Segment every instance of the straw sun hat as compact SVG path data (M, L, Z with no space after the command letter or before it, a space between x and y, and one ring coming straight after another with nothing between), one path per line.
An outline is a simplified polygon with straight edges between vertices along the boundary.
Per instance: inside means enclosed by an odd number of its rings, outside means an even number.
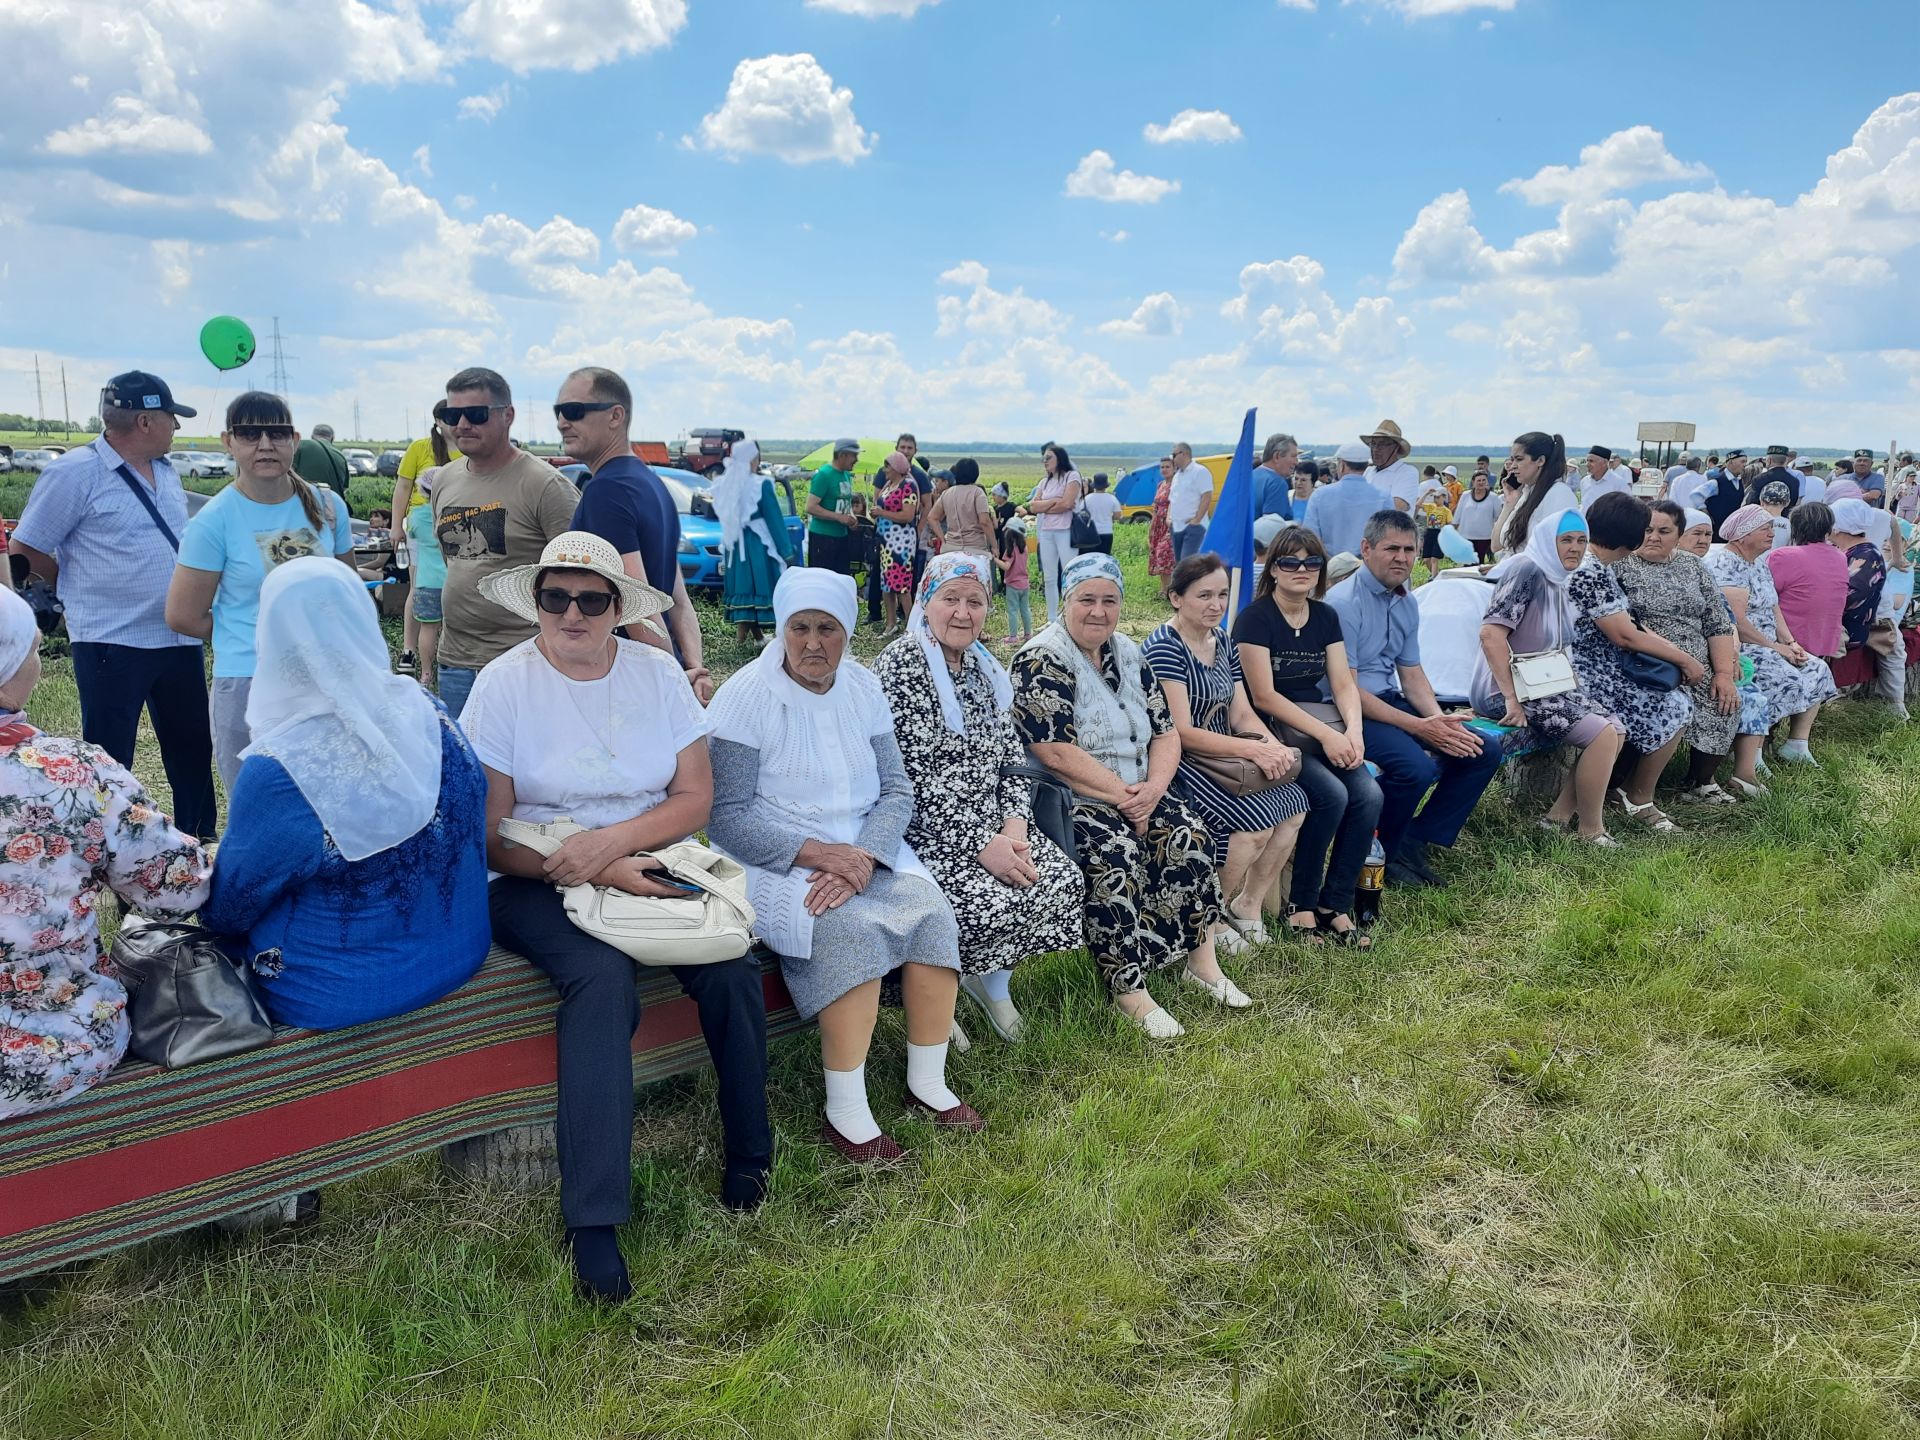
M619 555L608 541L585 531L568 531L548 542L537 563L509 568L484 577L479 584L481 594L524 620L537 623L538 612L534 594L536 577L544 570L559 569L592 571L612 582L620 598L618 625L631 625L668 611L672 604L671 597L626 575Z

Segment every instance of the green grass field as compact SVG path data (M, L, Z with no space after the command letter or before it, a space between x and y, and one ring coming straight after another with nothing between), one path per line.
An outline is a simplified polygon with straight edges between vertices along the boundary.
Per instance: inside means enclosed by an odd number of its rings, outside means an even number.
M553 1194L520 1199L465 1189L424 1158L332 1190L316 1226L248 1239L179 1237L16 1287L0 1307L0 1436L24 1440L418 1436L607 1437L1589 1437L1860 1440L1920 1436L1920 727L1892 727L1878 708L1840 705L1815 732L1822 770L1780 774L1771 798L1711 816L1682 812L1690 834L1660 841L1617 822L1627 848L1603 854L1539 832L1532 806L1492 793L1447 863L1447 891L1388 895L1380 946L1372 955L1271 946L1232 967L1258 1006L1231 1017L1161 979L1154 987L1190 1029L1177 1046L1156 1048L1115 1019L1083 954L1030 961L1014 982L1032 1037L1016 1049L983 1038L950 1072L992 1128L958 1141L899 1120L916 1162L894 1175L853 1173L818 1144L819 1054L811 1036L777 1045L771 1090L780 1147L772 1199L756 1217L731 1217L717 1206L717 1123L705 1074L645 1092L634 1159L638 1218L623 1235L639 1293L619 1311L590 1310L571 1299ZM869 1072L878 1115L893 1124L904 1064L898 1015L884 1019ZM1120 536L1136 633L1160 618L1143 582L1144 526ZM35 718L57 731L78 727L70 680L56 663L34 701ZM707 611L717 669L745 660Z

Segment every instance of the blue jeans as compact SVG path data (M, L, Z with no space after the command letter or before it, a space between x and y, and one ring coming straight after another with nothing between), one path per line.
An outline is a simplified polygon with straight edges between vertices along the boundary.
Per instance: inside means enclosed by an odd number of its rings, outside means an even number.
M1379 785L1386 798L1377 824L1384 852L1390 861L1396 858L1403 843L1451 846L1500 765L1503 753L1498 741L1470 730L1482 744L1478 755L1467 759L1430 751L1407 732L1384 722L1367 719L1362 723L1366 756L1380 768ZM1389 693L1378 697L1409 715L1416 713L1403 696ZM1433 792L1422 809L1419 804L1430 788Z
M1207 526L1203 523L1196 523L1178 531L1174 537L1174 560L1176 564L1185 559L1200 552Z
M451 717L457 720L461 715L477 675L475 670L444 666L439 667L438 675L440 699Z
M1322 909L1338 912L1351 912L1355 891L1385 800L1379 784L1363 763L1351 770L1336 769L1317 756L1303 755L1298 784L1309 796L1310 808L1302 823L1293 859L1290 905L1294 912Z
M1008 631L1009 637L1016 632L1031 635L1034 629L1030 599L1031 593L1030 588L1008 588L1005 592L1008 615Z

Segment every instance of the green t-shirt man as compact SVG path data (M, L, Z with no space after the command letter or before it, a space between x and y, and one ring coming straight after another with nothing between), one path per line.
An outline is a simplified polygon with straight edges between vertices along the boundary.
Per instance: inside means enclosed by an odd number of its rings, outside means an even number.
M323 438L309 437L300 442L294 453L293 468L296 474L313 486L330 488L346 499L349 478L347 461L341 451Z
M822 508L833 511L843 516L849 514L854 490L853 475L830 464L822 466L815 474L810 484L810 495ZM810 534L837 538L847 536L849 527L845 523L823 520L815 516L809 518L807 527Z

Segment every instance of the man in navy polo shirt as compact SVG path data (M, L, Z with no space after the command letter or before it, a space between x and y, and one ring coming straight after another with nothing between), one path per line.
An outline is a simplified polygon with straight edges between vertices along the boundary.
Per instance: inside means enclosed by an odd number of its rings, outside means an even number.
M184 490L167 456L179 427L178 416L193 417L195 410L175 401L166 382L151 374L133 370L110 379L101 397L102 435L58 458L38 476L8 548L11 556L56 587L64 603L85 740L131 767L141 712L148 712L172 791L174 822L182 830L208 841L217 833L212 736L201 642L173 631L164 623L165 600L187 514Z
M573 519L572 528L596 534L615 546L628 573L672 597L672 608L666 616L674 650L703 706L711 699L715 685L703 662L701 633L678 564L680 526L672 495L651 468L633 453L630 437L632 402L630 387L617 373L601 367L584 367L567 376L554 405L557 429L566 454L592 471ZM660 643L654 633L640 625L634 638Z

